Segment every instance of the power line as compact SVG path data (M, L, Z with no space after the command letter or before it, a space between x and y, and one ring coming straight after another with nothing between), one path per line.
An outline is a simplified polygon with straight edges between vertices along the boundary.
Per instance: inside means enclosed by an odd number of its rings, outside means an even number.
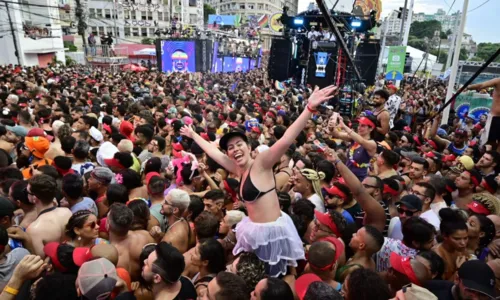
M453 0L452 4L449 9L447 13L448 16L453 7L456 1L457 0Z
M487 0L478 6L468 11L468 13L469 13L481 7L489 2L491 0Z
M35 7L52 8L61 9L65 10L64 7L56 6L44 5L40 4L24 3L17 2L13 1L0 0L1 3L16 4L22 6L31 6Z

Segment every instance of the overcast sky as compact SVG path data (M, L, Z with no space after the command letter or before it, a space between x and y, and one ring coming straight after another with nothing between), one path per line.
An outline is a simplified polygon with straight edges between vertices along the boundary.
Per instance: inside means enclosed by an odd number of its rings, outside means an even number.
M498 32L499 21L498 23L498 14L500 11L500 0L469 0L469 4L465 32L471 34L476 42L491 42L500 43L500 35ZM454 2L451 12L462 11L464 0L414 0L414 12L423 12L427 14L434 14L439 7L447 11L450 9L450 5ZM404 0L382 0L382 17L386 16L392 11L404 5ZM339 0L336 9L348 11L352 9L353 0ZM305 10L311 0L299 0L299 12ZM335 0L324 0L328 7L332 6ZM478 8L477 7L484 3L484 5Z

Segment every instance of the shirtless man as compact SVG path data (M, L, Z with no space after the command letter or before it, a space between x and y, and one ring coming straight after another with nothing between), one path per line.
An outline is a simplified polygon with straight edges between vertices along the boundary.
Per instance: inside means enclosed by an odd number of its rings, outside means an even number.
M372 102L374 106L373 114L377 119L376 137L375 140L377 141L381 141L385 138L385 134L389 133L390 127L390 115L388 111L385 107L385 103L389 98L389 93L384 90L378 90L373 93Z
M455 183L457 187L458 192L455 196L452 193L455 204L458 208L467 209L467 205L472 202L472 197L474 193L474 189L481 183L482 177L477 170L472 170L470 171L464 171L456 178Z
M161 211L167 220L168 227L162 241L170 243L182 253L184 253L189 249L190 230L188 222L184 218L183 216L190 203L190 198L188 193L182 190L176 189L172 189L165 198Z
M38 255L44 258L45 254L43 250L44 244L51 242L60 242L64 235L66 225L72 214L68 208L59 208L54 205L54 200L57 188L56 180L50 176L43 174L32 176L27 187L28 198L30 202L35 204L37 215L36 220L31 223L26 230L32 241L35 252L34 254Z
M358 230L353 236L348 246L354 251L354 256L349 259L345 265L338 268L335 279L340 282L344 282L345 279L350 273L359 268L363 268L373 270L375 271L376 265L372 257L376 253L380 250L384 242L384 237L381 232L374 227L369 225L366 225Z
M490 88L490 87L494 87L493 95L493 101L488 119L485 127L486 137L484 141L494 146L495 147L496 145L497 153L500 149L500 130L489 130L492 129L497 129L500 125L500 77L482 83L470 85L467 90L475 90L479 91Z
M144 246L149 243L154 243L154 240L147 231L143 230L130 231L129 229L133 221L134 217L132 210L122 203L114 203L110 208L108 216L109 238L110 243L118 249L119 257L117 266L127 270L131 276L132 281L136 281L141 277L140 260L140 255Z

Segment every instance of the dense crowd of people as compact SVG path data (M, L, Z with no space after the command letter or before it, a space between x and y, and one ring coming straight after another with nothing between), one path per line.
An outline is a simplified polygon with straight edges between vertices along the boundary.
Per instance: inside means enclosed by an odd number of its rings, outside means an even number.
M162 73L154 71L114 73L82 66L41 68L37 67L2 66L0 74L0 299L208 299L212 300L323 299L371 300L404 299L493 299L500 294L500 203L497 197L500 165L499 138L494 127L500 114L500 78L468 87L493 96L491 113L478 119L451 115L448 124L441 125L441 111L446 90L442 83L431 81L429 86L416 78L402 82L399 87L382 81L358 95L353 115L338 115L341 92L335 85L321 89L308 86L280 85L268 81L265 68L243 73Z

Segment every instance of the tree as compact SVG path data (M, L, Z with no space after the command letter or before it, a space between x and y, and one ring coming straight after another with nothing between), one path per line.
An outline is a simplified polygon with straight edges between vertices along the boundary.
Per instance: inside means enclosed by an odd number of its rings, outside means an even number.
M410 35L420 39L427 37L431 40L433 38L436 31L441 32L441 24L439 21L435 20L431 20L429 21L418 22L414 22L411 24L410 31Z
M480 59L485 61L497 51L500 47L500 43L479 43L477 47L476 57L480 58ZM500 57L497 57L495 61L496 62L500 62Z
M410 46L423 51L426 51L426 44L423 38L419 38L410 35L409 37L408 44Z
M150 45L154 44L154 40L150 38L144 38L141 40L141 44L145 44Z
M205 3L204 4L204 24L208 24L209 15L214 14L216 14L216 10L211 6Z

